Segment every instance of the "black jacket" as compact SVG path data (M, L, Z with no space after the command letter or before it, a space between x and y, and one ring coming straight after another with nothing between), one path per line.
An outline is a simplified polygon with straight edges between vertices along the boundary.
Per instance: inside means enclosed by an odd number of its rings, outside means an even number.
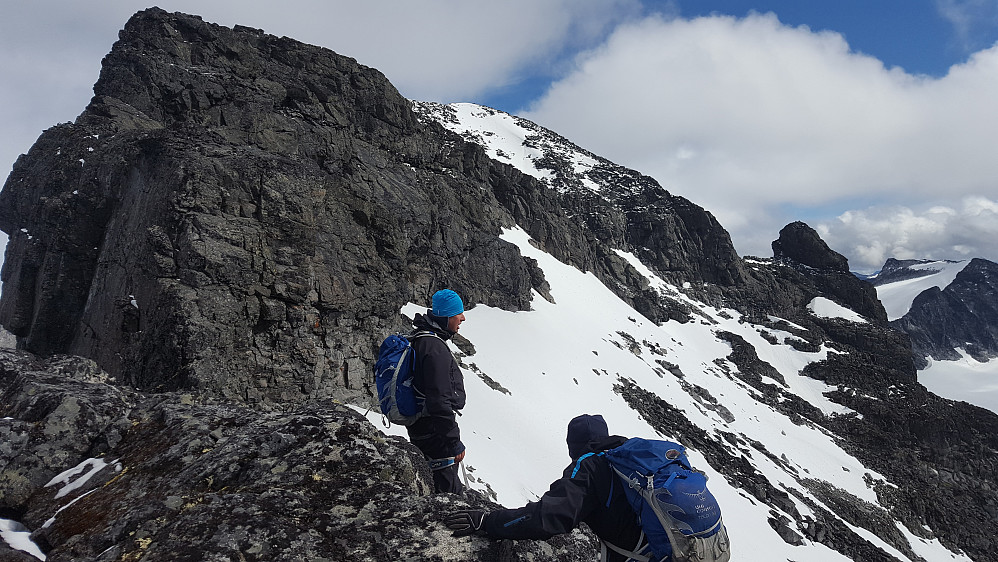
M550 489L538 500L518 509L507 509L490 512L486 517L483 527L488 536L496 538L525 539L547 539L554 535L569 532L583 521L602 540L628 550L635 550L642 535L637 516L628 503L619 478L613 472L604 456L593 455L569 465L560 479L551 484ZM626 441L625 437L611 436L591 445L591 452L598 452L614 448ZM624 561L625 557L608 549L608 561Z
M457 413L465 407L466 399L463 375L445 341L454 335L444 327L445 319L428 314L424 315L417 314L413 322L416 330L433 332L435 336L415 337L413 343L415 364L413 385L416 391L424 395L428 414L407 428L411 441L431 459L454 457L466 448L460 439L460 432L456 419Z

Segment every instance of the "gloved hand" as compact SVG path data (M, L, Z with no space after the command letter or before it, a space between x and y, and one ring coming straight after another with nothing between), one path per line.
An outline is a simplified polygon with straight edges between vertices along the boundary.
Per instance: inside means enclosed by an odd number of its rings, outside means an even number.
M453 531L453 536L458 537L471 535L481 530L487 512L479 510L461 510L452 512L445 517L443 521L445 525Z
M455 463L458 463L462 462L465 457L466 451L466 450L458 454L455 458Z

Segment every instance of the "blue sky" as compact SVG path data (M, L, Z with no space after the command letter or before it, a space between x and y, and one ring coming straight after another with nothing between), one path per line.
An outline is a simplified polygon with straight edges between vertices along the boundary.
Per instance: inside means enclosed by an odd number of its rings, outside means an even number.
M840 0L822 2L794 0L749 2L736 0L699 2L686 0L680 3L684 16L705 16L715 12L743 17L752 11L776 13L784 24L794 26L805 25L816 31L829 30L842 34L853 50L875 56L889 66L900 66L909 72L940 76L945 75L951 65L965 60L969 53L990 46L998 37L994 23L964 30L945 17L940 3L933 0Z
M958 259L979 256L998 261L998 162L998 107L998 0L757 1L507 0L501 4L446 0L407 1L290 0L280 4L258 0L162 0L160 8L196 14L218 25L246 25L332 49L382 71L409 99L481 103L532 119L598 154L652 176L672 192L700 204L719 217L742 255L771 256L769 244L787 222L805 219L858 270L873 270L888 257ZM82 3L71 0L41 0L0 4L0 164L6 171L47 126L75 119L89 100L101 63L128 16L148 5L131 0Z

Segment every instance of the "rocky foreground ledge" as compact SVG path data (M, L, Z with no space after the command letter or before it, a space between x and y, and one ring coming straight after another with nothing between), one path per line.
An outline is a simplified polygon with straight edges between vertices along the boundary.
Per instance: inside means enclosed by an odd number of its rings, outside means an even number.
M32 531L31 539L51 561L116 560L301 560L320 561L427 560L592 560L593 538L580 532L547 542L454 538L439 521L448 509L488 505L482 496L431 495L430 476L418 451L401 438L387 437L351 408L334 402L307 404L285 412L261 412L241 405L179 393L147 394L117 386L90 360L69 355L44 359L22 352L0 349L0 518L18 521ZM0 541L0 560L38 560Z

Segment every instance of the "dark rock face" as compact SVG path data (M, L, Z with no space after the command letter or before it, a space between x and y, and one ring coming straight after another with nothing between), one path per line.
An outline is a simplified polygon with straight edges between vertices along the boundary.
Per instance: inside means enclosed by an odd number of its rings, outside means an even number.
M432 291L448 285L474 301L514 310L527 308L535 272L514 247L495 237L500 227L513 222L493 193L537 190L537 186L490 162L477 148L417 122L409 106L380 73L328 51L243 28L229 29L152 8L131 19L106 61L91 104L76 122L47 130L26 157L19 159L0 197L0 226L13 234L5 266L0 321L20 339L21 348L41 354L70 353L90 357L122 382L149 389L198 388L246 401L270 403L359 394L378 338L401 323L397 312L405 302L425 302Z
M647 180L625 200L591 198L586 216L610 216L611 230L590 232L586 220L566 214L573 200L508 166L491 161L479 146L466 142L433 123L422 123L382 74L332 52L245 28L226 29L191 17L150 8L131 19L104 63L92 102L76 122L51 128L15 166L0 196L0 227L12 235L4 270L0 322L18 337L20 348L39 354L68 353L90 357L121 382L147 389L195 388L251 403L267 404L360 395L379 339L403 323L396 312L407 302L424 303L437 288L452 287L470 301L512 310L528 308L531 288L546 294L544 276L512 246L497 237L501 228L520 224L542 248L568 263L593 272L652 319L687 318L648 292L644 279L600 241L626 241L661 261L664 270L728 284L739 278L741 266L726 234L706 212Z
M819 292L812 296L821 295L838 302L844 306L878 323L887 322L887 316L872 284L857 278L849 272L848 263L845 257L830 249L827 245L811 227L802 222L794 222L782 228L778 239L772 243L774 259L800 271Z
M826 426L846 439L846 447L876 470L891 474L891 481L898 484L897 488L882 486L875 489L882 505L890 506L893 515L915 533L924 525L930 527L944 544L962 549L974 560L993 560L998 542L992 530L998 513L998 498L993 454L980 455L981 450L993 451L998 445L998 416L987 410L943 399L926 391L920 384L905 384L871 396L851 391L833 393L830 397L862 414L863 420L840 417L829 420ZM841 369L840 365L828 363L815 366L812 376L821 377L820 371L830 372ZM862 368L866 377L879 376L884 367L870 369L859 363L852 368Z
M845 257L829 248L816 232L809 226L802 222L794 222L786 226L780 231L778 240L774 241L772 245L775 259L788 259L815 269L828 269L843 272L848 272L848 263Z
M907 315L892 322L891 326L909 335L919 369L927 365L927 358L932 357L939 360L952 360L961 358L955 348L963 348L969 355L982 362L998 356L998 264L982 259L974 259L959 272L951 284L944 289L933 287L917 295Z
M594 550L591 536L577 532L546 542L454 538L438 520L450 509L495 508L480 495L427 495L433 486L423 456L403 439L385 437L358 413L329 401L282 412L263 413L228 401L201 400L179 393L148 395L113 386L91 361L76 357L38 358L22 352L0 351L0 433L4 438L0 453L0 496L5 514L14 515L34 532L31 539L45 551L49 560L310 560L365 561L414 558L440 561L591 560ZM17 555L0 550L3 560L18 560Z

